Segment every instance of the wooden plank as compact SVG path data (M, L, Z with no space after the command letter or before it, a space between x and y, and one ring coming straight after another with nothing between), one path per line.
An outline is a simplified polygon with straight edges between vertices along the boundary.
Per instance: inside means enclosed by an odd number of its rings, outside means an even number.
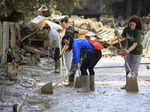
M16 35L15 24L13 23L8 24L10 25L10 33L11 31L10 36L10 47L12 48L16 48Z
M2 34L3 30L3 27L1 21L0 24L0 54L1 56L3 45L3 32Z
M8 22L4 22L3 25L3 54L5 54L7 48L8 50L9 47L9 23Z
M146 48L145 55L149 57L150 55L150 39L149 37L146 45Z
M20 40L23 41L35 34L40 30L37 30L29 34L22 39Z
M0 94L0 101L4 102L4 97L6 90L6 88L5 87L1 87L0 90L1 91Z
M18 38L18 40L21 40L21 31L20 27L18 23L15 24L16 31L16 35Z

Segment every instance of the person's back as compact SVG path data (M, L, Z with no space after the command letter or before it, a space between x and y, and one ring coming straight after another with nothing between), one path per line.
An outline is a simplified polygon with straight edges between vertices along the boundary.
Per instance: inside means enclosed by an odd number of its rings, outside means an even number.
M92 52L93 50L93 46L91 45L87 39L74 39L74 41L72 45L73 53L73 61L74 63L78 63L80 60L80 56L83 55L84 55L84 53L88 52Z
M51 29L48 34L49 40L49 46L52 48L59 48L59 33L55 30L57 29L52 28Z

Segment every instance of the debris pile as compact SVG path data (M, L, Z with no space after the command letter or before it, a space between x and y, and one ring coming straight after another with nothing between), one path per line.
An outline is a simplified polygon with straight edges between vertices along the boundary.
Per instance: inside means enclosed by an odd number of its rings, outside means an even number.
M32 65L37 64L40 60L41 57L44 57L48 55L48 34L44 32L43 33L42 27L46 24L51 25L49 26L54 27L60 32L63 30L60 24L59 24L61 19L65 17L66 16L57 16L49 17L37 16L32 20L28 23L21 24L10 22L1 22L0 25L0 45L1 53L0 51L1 63L2 65L9 63L14 62L18 64L27 64ZM104 47L109 49L112 52L103 53L103 55L108 54L106 55L114 54L112 55L117 55L120 51L118 46L119 46L117 37L114 34L114 28L116 25L118 29L121 34L123 28L118 26L118 22L115 26L114 19L115 18L110 17L106 19L107 18L101 18L100 22L93 18L91 19L85 19L82 17L75 16L71 16L69 21L70 26L73 28L74 34L76 31L76 35L75 37L83 38L94 39L104 45ZM145 49L149 49L148 47Z

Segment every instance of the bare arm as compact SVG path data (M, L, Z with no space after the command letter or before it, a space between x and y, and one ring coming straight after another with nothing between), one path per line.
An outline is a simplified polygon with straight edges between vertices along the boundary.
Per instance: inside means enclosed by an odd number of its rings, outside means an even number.
M65 45L61 51L61 53L59 54L63 55L64 55L64 54L67 50L69 47L68 45Z
M129 51L130 52L134 50L137 46L137 42L134 42L136 43L132 43L134 44L128 49Z

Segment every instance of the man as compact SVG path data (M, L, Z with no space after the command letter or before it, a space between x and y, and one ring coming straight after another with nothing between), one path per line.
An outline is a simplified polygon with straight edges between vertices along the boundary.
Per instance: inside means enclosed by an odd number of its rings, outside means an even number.
M50 12L46 5L42 5L38 10L39 11L42 13L42 16L47 17L51 16L53 12L51 10Z
M60 55L60 51L59 47L60 49L59 42L59 33L55 30L57 29L52 28L48 25L46 24L43 28L44 32L47 32L48 33L49 43L50 52L53 52L54 50L54 56L53 56L55 63L55 73L59 73L60 71L60 62L59 57Z

